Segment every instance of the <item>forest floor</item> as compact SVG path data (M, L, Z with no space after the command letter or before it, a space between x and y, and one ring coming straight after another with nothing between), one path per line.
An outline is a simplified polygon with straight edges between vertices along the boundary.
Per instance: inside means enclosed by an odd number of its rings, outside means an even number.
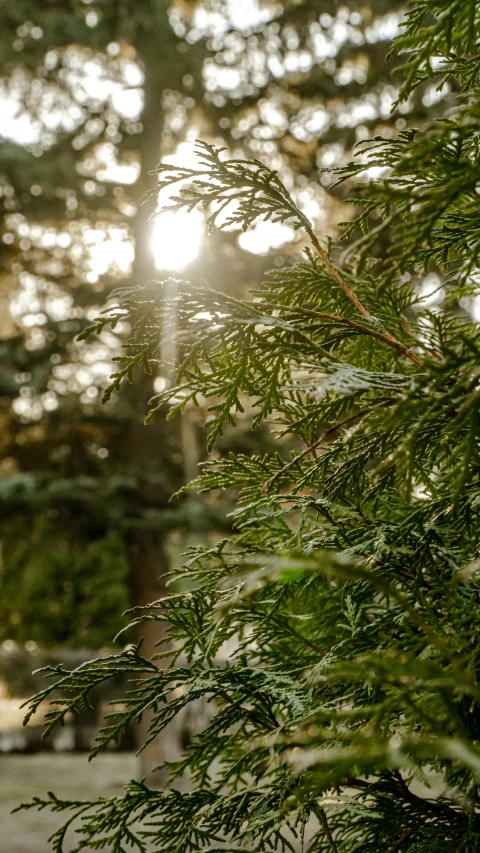
M122 794L125 782L133 778L138 778L137 759L133 753L115 753L99 756L92 762L88 763L88 754L59 754L48 752L28 755L16 754L0 755L0 853L52 853L47 839L61 823L62 816L46 810L40 812L32 810L11 814L12 808L37 796L44 796L47 790L51 790L63 798L82 799L97 796L109 796Z

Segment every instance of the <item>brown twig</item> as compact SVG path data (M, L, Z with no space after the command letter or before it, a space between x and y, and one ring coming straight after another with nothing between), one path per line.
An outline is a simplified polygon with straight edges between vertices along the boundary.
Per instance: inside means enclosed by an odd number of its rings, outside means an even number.
M356 321L336 315L316 311L300 306L294 306L291 310L310 315L317 318L327 320L339 324L344 325L357 330L361 333L371 336L394 348L404 356L407 348L401 343L387 333L381 332ZM268 307L285 310L285 306L272 304ZM422 362L418 362L420 366Z
M433 818L435 816L434 813L429 813L413 823L402 835L394 844L392 848L397 849L426 822L429 818Z
M368 782L366 779L346 777L342 780L342 785L350 787L363 789L370 793L378 792L382 794L391 795L392 793L417 807L423 809L425 813L425 819L429 817L433 817L443 812L445 807L432 801L427 801L416 795L411 791L398 770L393 773L399 784L395 787L390 786L376 782Z
M273 485L277 482L279 478L290 470L307 455L312 452L332 434L343 427L348 425L357 419L365 416L376 409L389 406L395 401L391 398L375 406L371 406L361 409L324 431L316 440L293 459L287 463L268 480L262 488L262 493L268 495Z
M375 322L375 318L364 305L340 275L337 270L332 264L310 225L306 229L313 244L322 262L339 285L349 300L364 317L370 321ZM422 361L407 347L385 330L377 335L388 345L395 349L419 367L423 366Z

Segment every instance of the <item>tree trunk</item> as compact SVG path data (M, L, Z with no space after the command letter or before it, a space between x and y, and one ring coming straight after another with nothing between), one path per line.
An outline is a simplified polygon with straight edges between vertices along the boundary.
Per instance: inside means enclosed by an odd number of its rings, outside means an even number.
M143 533L141 537L137 536L131 538L129 549L132 578L132 596L136 606L146 605L159 598L164 594L163 576L168 566L161 537ZM150 787L159 788L165 787L166 772L158 768L163 762L177 760L181 753L181 721L175 720L140 753L141 762L140 775ZM150 658L161 649L157 645L165 633L163 623L149 622L139 627L138 638L143 638L142 653L146 658ZM135 730L135 740L137 748L141 747L146 739L152 714L147 712Z
M169 24L168 15L169 3L164 0L153 0L148 18L150 28L143 33L141 44L137 46L139 57L143 62L145 78L144 87L143 131L140 146L141 172L135 188L139 201L154 185L154 178L149 174L160 162L163 116L162 101L164 89L172 87L172 73L178 74L177 65L181 60L176 48L177 40ZM132 605L143 606L162 597L165 591L163 577L167 568L167 561L161 532L146 527L128 535L128 549L131 571ZM143 423L149 398L154 395L153 377L139 373L131 390L131 399L139 421L125 434L126 452L138 472L159 472L160 457L165 454L165 424L161 417L147 427ZM151 224L148 220L155 209L156 198L139 205L134 226L135 246L135 257L133 273L133 285L140 287L156 277L151 241ZM150 786L161 787L165 780L165 774L155 769L166 760L178 758L180 754L178 727L172 724L141 753L141 775ZM163 623L147 622L139 628L138 639L143 638L142 653L150 658L159 649L155 647L164 634ZM145 715L136 732L137 748L143 745L151 715Z

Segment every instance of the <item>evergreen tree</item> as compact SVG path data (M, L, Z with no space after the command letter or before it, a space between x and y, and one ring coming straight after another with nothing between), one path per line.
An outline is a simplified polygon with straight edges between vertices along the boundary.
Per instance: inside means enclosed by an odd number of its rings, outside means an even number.
M130 673L133 681L123 711L116 708L99 738L96 753L151 708L151 739L185 706L203 696L215 707L211 721L172 767L169 789L161 792L132 781L123 797L71 803L52 794L30 805L67 813L79 831L78 849L196 851L200 849L346 851L477 851L480 840L478 537L480 500L478 387L479 333L474 317L480 247L478 236L480 11L474 0L413 0L396 48L404 60L401 100L427 80L452 89L447 119L368 144L355 162L337 176L342 181L357 176L360 217L347 227L347 250L324 245L277 175L258 161L229 160L211 146L202 143L198 170L161 166L159 184L183 183L175 203L180 208L201 205L210 211L210 224L248 227L260 218L289 223L310 241L305 262L277 270L245 300L185 282L174 300L166 290L128 290L91 331L128 316L134 329L123 365L114 382L158 358L157 325L176 315L179 361L174 384L152 402L149 418L167 404L173 415L190 401L210 399L210 447L250 400L257 410L256 423L273 418L281 436L299 442L289 458L281 439L277 455L212 457L192 487L202 491L230 489L237 495L236 532L215 547L193 549L176 581L188 581L188 591L163 598L137 614L134 621L167 623L171 644L165 665L142 655L141 645L70 672L52 671L53 684L31 701L30 713L55 691L63 690L47 722L47 731L87 705L90 689L116 672ZM65 828L53 835L54 850L63 851ZM192 787L182 792L184 775Z

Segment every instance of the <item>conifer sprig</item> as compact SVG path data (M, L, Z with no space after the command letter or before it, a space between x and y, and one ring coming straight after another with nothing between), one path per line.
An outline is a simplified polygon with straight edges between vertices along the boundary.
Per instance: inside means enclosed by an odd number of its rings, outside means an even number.
M418 366L422 366L420 359L404 345L383 328L383 324L367 309L355 292L331 261L319 241L309 220L295 203L277 173L258 161L221 160L221 150L201 141L197 143L197 156L204 169L198 170L164 164L158 167L160 189L167 188L178 182L188 182L172 200L172 205L167 208L173 211L183 209L192 210L199 205L210 214L207 219L208 228L218 227L241 226L242 230L247 230L258 218L278 223L288 222L295 230L304 229L324 266L349 300L365 319L373 323L379 336Z

